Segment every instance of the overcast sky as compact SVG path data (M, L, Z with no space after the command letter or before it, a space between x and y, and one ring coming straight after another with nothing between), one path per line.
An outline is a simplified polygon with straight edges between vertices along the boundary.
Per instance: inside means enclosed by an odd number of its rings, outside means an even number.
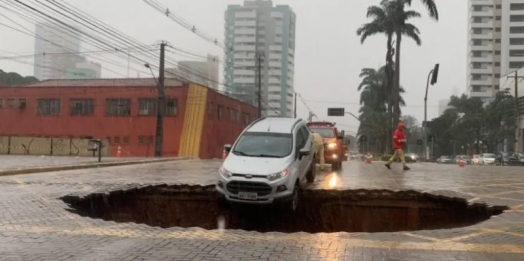
M378 4L380 0L327 0L323 1L301 0L275 0L273 4L286 4L291 6L297 16L297 24L295 64L295 90L302 95L311 109L323 120L334 120L346 130L357 131L358 123L354 118L327 118L327 107L343 107L356 114L359 108L359 94L356 89L360 82L359 75L361 69L367 67L376 68L384 64L386 39L382 35L369 38L362 46L355 32L360 25L366 22L366 10L369 5ZM413 8L422 13L423 17L412 21L421 30L422 46L418 46L412 41L407 39L402 43L401 58L401 84L408 92L404 95L407 105L403 110L404 114L412 115L422 121L423 117L423 99L427 75L435 63L441 63L438 84L430 87L428 102L428 118L438 117L438 106L439 100L448 98L455 90L462 94L466 89L467 27L467 0L437 0L441 20L437 22L430 19L419 0L414 0ZM167 40L172 46L203 55L208 53L223 56L223 51L219 48L188 31L141 0L66 0L71 4L87 13L145 44L153 44L160 40ZM228 4L241 4L242 0L157 0L201 30L223 41L224 35L224 12ZM8 56L34 53L34 38L0 25L0 56ZM7 61L0 59L0 70L18 72L23 75L33 75L33 65ZM114 67L110 69L120 74L103 70L102 77L121 77L127 74L125 67ZM34 25L0 9L0 13L5 14L28 28L34 28ZM307 110L303 103L298 103L298 113L300 117L307 118ZM19 27L0 15L0 22L12 26ZM124 65L127 61L108 55L107 57ZM172 58L178 60L191 60L191 58L174 55ZM19 60L31 64L33 59ZM136 72L132 72L132 77L136 77ZM109 66L102 62L103 66Z

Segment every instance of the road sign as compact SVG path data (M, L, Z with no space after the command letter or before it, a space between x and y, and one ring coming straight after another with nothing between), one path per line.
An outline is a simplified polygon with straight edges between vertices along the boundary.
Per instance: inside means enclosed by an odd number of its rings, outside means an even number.
M418 139L416 143L417 143L418 146L421 146L423 142L422 139Z
M345 116L345 108L328 108L328 116Z

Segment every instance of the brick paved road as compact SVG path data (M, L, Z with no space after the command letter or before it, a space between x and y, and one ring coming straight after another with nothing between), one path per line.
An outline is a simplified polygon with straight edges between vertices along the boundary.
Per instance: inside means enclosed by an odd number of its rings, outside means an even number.
M345 165L341 173L323 173L316 184L312 185L308 189L372 189L415 190L442 195L463 197L473 202L485 202L491 205L507 205L513 208L501 215L476 225L465 228L441 230L386 233L346 233L318 234L296 233L292 234L274 233L261 233L241 231L208 231L197 228L175 228L163 229L139 224L111 222L81 217L66 211L67 205L56 198L69 194L86 194L96 192L104 192L154 184L210 184L214 182L216 170L221 162L197 161L180 161L152 164L25 175L0 177L0 260L248 260L524 260L524 170L517 167L497 167L469 166L462 168L453 165L413 164L410 172L402 172L397 165L391 170L386 170L381 163L367 164L352 162Z
M92 157L85 157L63 156L46 156L24 155L0 155L0 170L12 169L19 168L28 168L35 167L52 166L71 165L85 163L97 162L99 159ZM134 158L124 157L120 158L112 157L106 157L102 158L103 162L113 161L136 160L141 158Z

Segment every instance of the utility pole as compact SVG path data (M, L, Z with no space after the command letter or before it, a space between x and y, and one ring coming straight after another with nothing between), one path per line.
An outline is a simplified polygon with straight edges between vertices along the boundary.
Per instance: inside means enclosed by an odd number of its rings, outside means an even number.
M257 52L256 55L256 61L257 65L256 67L257 73L256 71L257 81L257 92L258 112L258 117L261 118L262 116L262 73L261 75L262 69L262 64L263 56L264 56L263 52Z
M164 77L165 71L164 67L165 65L165 49L166 43L162 42L160 45L160 57L159 74L157 88L158 86L157 110L157 115L155 137L155 157L162 157L163 151L163 123L165 111L165 100L164 85L165 75Z
M518 88L518 84L519 80L520 79L524 78L524 76L518 76L518 69L513 73L516 75L512 76L507 76L507 78L514 78L514 85L515 91L514 89L515 103L515 150L514 148L515 153L519 153L520 151L519 144L520 130L519 126L520 122L519 107Z

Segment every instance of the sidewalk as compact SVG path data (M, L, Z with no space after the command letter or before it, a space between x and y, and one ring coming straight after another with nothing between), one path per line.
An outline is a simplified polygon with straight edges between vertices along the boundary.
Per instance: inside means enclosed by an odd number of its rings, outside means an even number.
M97 158L83 157L66 157L44 156L18 156L0 155L0 176L27 174L54 171L82 169L102 167L107 167L152 163L181 160L185 160L187 158L102 158L102 162L98 162Z

